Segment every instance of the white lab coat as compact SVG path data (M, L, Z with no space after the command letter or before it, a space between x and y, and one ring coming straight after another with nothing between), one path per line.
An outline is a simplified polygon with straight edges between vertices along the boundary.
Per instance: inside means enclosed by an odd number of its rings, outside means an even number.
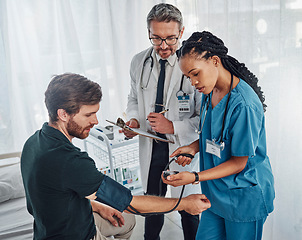
M174 134L166 134L167 139L173 140L175 144L169 143L169 155L180 146L187 145L199 138L195 130L198 129L201 100L202 95L194 88L186 78L184 80L182 90L186 93L190 95L190 112L186 113L179 113L178 102L176 95L180 88L182 73L178 65L177 60L173 69L169 88L167 94L165 108L170 110L164 114L166 118L173 122L174 130ZM130 68L131 84L126 113L128 119L134 118L139 120L141 130L152 130L146 118L150 112L154 112L154 105L156 98L158 75L158 69L154 66L148 80L151 67L151 62L150 58L146 61L142 77L142 69L146 58L150 56L152 47L139 53L133 57ZM146 193L149 169L151 160L152 148L153 140L150 138L139 136L139 153L141 177L143 188ZM199 154L196 155L191 164L185 167L180 166L174 162L170 164L170 170L187 171L199 171ZM200 186L188 184L185 189L184 196L194 193L200 193ZM179 197L181 187L176 188L172 187L171 192L172 197ZM153 50L154 65L156 61L155 55Z

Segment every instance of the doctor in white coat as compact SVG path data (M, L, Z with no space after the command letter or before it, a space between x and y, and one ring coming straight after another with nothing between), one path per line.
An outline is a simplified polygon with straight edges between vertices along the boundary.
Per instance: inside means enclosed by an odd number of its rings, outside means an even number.
M133 128L139 128L146 131L152 131L162 134L168 139L175 142L167 144L167 154L163 153L165 151L155 149L156 142L150 138L139 136L139 154L141 175L142 183L145 193L158 195L158 191L161 172L169 160L169 155L180 146L187 145L199 138L196 129L198 129L201 98L201 94L191 85L189 80L183 77L182 73L178 65L178 61L175 53L179 45L179 41L182 36L184 30L181 13L177 8L169 4L165 4L161 3L153 7L148 15L147 20L149 35L150 40L153 46L139 53L133 57L130 68L131 84L126 113L129 120L126 124ZM146 218L145 224L145 240L152 240L159 239L159 235L164 221L164 216L154 216ZM164 113L155 113L155 106L158 80L160 72L160 59L167 60L165 71L165 78L163 94L163 106L162 110L169 110ZM195 239L195 236L199 221L199 216L192 216L185 212L181 212L183 230L185 239ZM180 166L174 162L170 164L169 170L186 171L199 171L199 162L197 154L190 164L184 167ZM199 193L200 189L199 185L187 185L185 188L184 196L194 193ZM173 197L180 197L181 187L171 189L171 193ZM125 135L130 138L136 136L132 133L124 131ZM157 164L153 158L154 151L160 151L157 155ZM163 186L163 196L166 192L166 186Z

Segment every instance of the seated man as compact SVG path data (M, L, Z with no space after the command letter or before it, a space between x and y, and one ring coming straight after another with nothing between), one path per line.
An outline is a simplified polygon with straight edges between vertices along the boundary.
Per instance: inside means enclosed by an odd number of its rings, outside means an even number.
M41 129L31 136L26 142L23 149L21 159L21 170L26 194L28 211L34 218L34 239L75 239L79 240L96 239L104 239L108 236L113 235L118 238L129 239L135 224L134 216L122 211L134 213L141 212L145 213L170 211L176 204L178 199L149 196L132 196L131 191L98 171L93 160L86 154L72 144L73 137L84 139L88 136L91 128L98 123L96 114L99 109L99 103L102 96L101 87L97 84L80 75L68 73L53 77L45 93L45 102L49 116L49 122L44 124ZM179 211L184 210L191 214L196 215L210 207L210 203L203 194L194 194L182 199L175 210ZM114 226L108 228L108 219Z

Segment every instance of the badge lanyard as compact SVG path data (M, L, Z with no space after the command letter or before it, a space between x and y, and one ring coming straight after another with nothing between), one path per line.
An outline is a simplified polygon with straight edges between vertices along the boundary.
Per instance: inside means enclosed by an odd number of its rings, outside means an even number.
M180 113L185 112L190 112L190 96L182 90L183 83L184 79L184 75L182 75L181 83L179 91L176 94L176 96L178 100L179 111Z
M215 155L220 158L221 157L220 152L223 151L225 144L223 141L223 131L224 131L226 115L229 102L232 89L233 85L233 74L231 74L231 81L230 88L228 94L227 100L224 112L222 126L220 137L220 144L216 144L215 141L216 140L206 140L206 152ZM210 101L210 97L207 95L206 94L205 101L205 102L208 101L207 104L205 113L202 124L201 126L201 116L200 118L200 122L199 124L200 128L198 132L199 136L201 134L204 124L206 117L206 116ZM203 106L201 111L201 115L203 113L204 105Z

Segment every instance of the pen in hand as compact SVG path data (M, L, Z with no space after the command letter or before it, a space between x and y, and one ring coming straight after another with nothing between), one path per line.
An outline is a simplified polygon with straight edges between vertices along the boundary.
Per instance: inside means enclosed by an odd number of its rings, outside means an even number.
M158 113L161 114L162 114L168 111L169 111L169 109L165 109L167 110L164 110ZM148 118L145 119L148 120Z
M168 111L169 111L169 109L165 109L167 110L164 110L158 113L162 114Z

